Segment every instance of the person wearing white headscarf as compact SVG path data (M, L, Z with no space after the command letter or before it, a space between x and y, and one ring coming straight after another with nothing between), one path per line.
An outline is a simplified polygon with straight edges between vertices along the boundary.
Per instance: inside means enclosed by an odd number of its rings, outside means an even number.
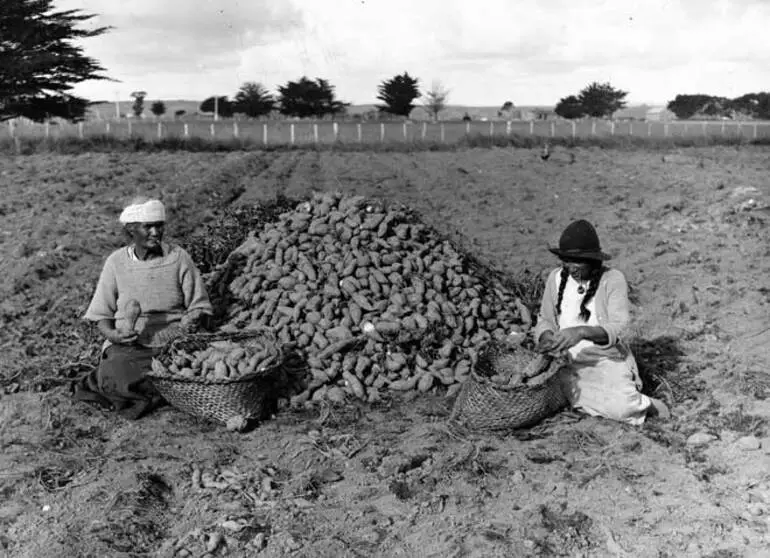
M203 326L213 311L201 274L188 253L181 247L163 242L166 214L164 204L158 199L136 198L121 212L119 220L130 240L129 244L113 252L106 260L91 301L84 318L95 323L105 339L99 368L79 383L75 394L77 399L98 403L107 408L115 409L128 418L138 418L159 403L160 399L144 376L150 369L152 359L167 341L182 332L191 332Z

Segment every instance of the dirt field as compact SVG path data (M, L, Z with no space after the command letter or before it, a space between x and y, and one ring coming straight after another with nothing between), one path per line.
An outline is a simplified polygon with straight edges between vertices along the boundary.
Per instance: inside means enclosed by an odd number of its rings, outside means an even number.
M500 149L405 154L296 151L240 154L144 154L0 158L0 278L0 486L0 555L26 558L130 556L483 557L507 556L720 557L766 556L770 543L769 271L770 161L764 148L701 148L671 152L576 149L574 165L561 147L543 164L536 151ZM455 435L444 426L452 402L438 393L395 399L372 407L355 404L284 411L251 432L237 434L166 408L132 423L70 401L67 382L85 372L97 346L96 335L78 320L87 305L104 257L122 242L115 219L125 198L138 192L162 195L171 210L170 237L182 239L230 203L253 203L280 193L300 197L317 190L353 192L410 203L439 229L459 229L474 250L510 271L551 269L557 261L546 249L572 219L584 217L595 223L614 265L625 273L633 289L637 357L647 381L646 389L672 404L672 420L651 420L640 429L564 413L530 430L506 437Z

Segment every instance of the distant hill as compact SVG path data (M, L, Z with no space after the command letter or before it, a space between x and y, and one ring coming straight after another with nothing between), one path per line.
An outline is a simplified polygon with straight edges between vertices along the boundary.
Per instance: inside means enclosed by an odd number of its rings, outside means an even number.
M119 107L120 113L124 115L132 113L133 100L124 100L126 101L112 102L97 102L91 105L90 109L94 117L99 118L115 118L116 114L116 103ZM173 116L176 111L183 110L188 114L193 114L197 112L202 101L186 100L162 100L166 106L166 117ZM149 107L158 99L146 99L144 113L145 117L153 117Z
M654 107L651 105L642 104L642 105L626 107L616 112L613 116L617 119L635 119L640 120L645 118L648 111Z
M442 118L448 120L461 119L466 113L474 120L478 120L487 119L491 120L497 118L498 111L500 110L500 106L478 106L456 105L448 105L446 109L440 114ZM376 105L372 104L363 104L349 107L348 114L362 114L371 111L376 110ZM549 111L553 110L553 106L541 105L536 106L517 106L516 109L533 111L538 110L545 111ZM411 115L412 119L423 119L428 118L427 112L420 106L414 109Z

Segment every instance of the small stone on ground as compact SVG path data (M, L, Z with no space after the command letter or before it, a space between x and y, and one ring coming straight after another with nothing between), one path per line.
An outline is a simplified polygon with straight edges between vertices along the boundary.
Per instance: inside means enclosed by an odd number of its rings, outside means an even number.
M703 432L698 432L693 434L687 439L686 444L689 446L698 446L705 445L717 439L714 435Z

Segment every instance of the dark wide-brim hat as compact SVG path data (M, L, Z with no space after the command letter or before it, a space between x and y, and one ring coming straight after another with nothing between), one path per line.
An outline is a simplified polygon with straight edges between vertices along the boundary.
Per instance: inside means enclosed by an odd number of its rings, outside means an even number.
M558 248L548 247L549 251L561 258L574 259L583 259L604 261L611 259L612 256L602 251L598 235L592 224L585 220L579 220L572 223L565 229L560 238Z

